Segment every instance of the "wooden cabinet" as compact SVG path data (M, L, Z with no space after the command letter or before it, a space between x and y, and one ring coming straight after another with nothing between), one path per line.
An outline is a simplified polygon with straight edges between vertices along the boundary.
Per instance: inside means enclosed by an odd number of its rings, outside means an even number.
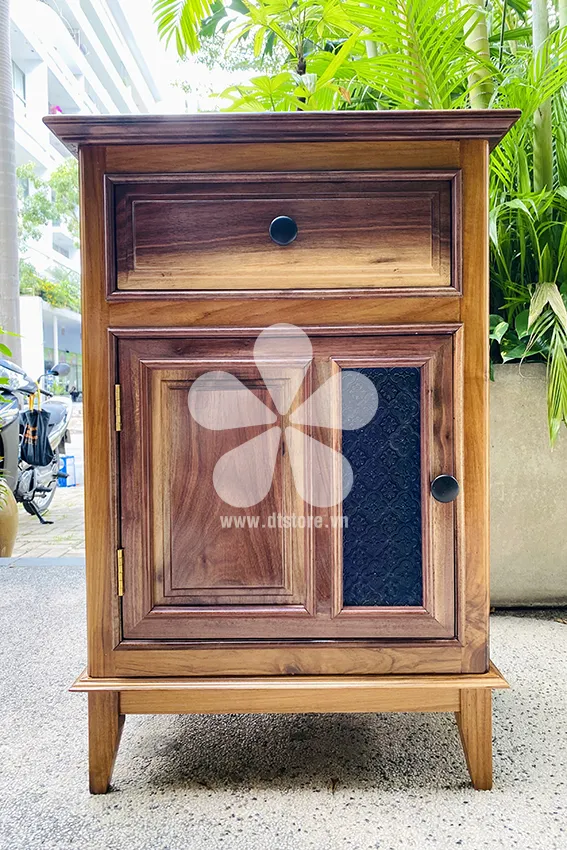
M133 640L392 638L455 639L456 517L454 503L437 502L430 494L430 483L440 474L454 474L457 463L454 420L461 395L456 329L425 326L399 332L359 327L355 336L344 328L311 330L312 362L295 368L300 386L294 404L307 405L328 388L331 404L341 425L341 381L328 382L332 375L363 373L377 388L379 408L370 424L352 431L300 426L291 433L278 427L277 409L254 360L255 332L241 328L220 330L213 336L169 329L155 337L116 331L123 426L120 436L121 531L124 553L123 638ZM353 469L353 486L347 498L327 507L305 503L296 485L297 469L307 479L314 441L333 450L332 463L342 454ZM237 508L223 501L215 488L214 474L220 459L253 440L243 462L252 477L267 470L269 490L259 504ZM233 427L242 386L249 389L272 416L253 426ZM197 378L212 375L201 391L215 409L209 412L217 431L202 427L189 412L188 395ZM252 653L243 673L260 673ZM226 423L216 394L227 395ZM316 475L326 459L312 458ZM176 672L186 671L186 659ZM412 661L402 666L411 673ZM217 672L225 672L221 658Z
M81 169L85 391L87 573L89 664L73 689L89 691L91 790L107 790L124 714L158 712L455 710L475 786L490 785L490 697L492 688L506 685L488 655L487 372L488 368L487 169L489 151L518 116L512 112L453 112L107 118L52 116L45 122L79 156Z

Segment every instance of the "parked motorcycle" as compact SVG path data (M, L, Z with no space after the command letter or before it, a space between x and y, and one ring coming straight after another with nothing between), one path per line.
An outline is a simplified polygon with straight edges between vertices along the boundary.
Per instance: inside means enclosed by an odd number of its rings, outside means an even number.
M0 386L0 460L2 475L12 490L17 501L22 503L24 508L29 514L37 516L43 524L47 523L43 516L50 506L55 494L59 472L59 455L65 452L65 443L70 441L69 426L72 414L72 400L64 396L55 396L40 384L46 376L65 377L71 369L67 363L57 363L47 374L41 376L36 383L19 367L10 361L0 359L0 375L8 380ZM37 407L38 399L42 409L49 413L48 428L48 441L52 451L52 459L44 466L35 466L23 460L21 450L25 424L25 412L31 404Z

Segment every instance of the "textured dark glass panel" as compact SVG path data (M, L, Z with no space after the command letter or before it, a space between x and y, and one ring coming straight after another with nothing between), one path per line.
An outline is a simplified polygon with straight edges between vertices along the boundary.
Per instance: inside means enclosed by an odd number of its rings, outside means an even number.
M422 571L421 471L420 444L420 370L416 368L389 368L367 368L358 370L369 378L377 388L379 401L376 416L368 425L358 431L344 431L342 435L342 451L351 464L354 474L354 486L343 504L343 514L348 517L348 527L343 530L343 606L420 606L423 598Z

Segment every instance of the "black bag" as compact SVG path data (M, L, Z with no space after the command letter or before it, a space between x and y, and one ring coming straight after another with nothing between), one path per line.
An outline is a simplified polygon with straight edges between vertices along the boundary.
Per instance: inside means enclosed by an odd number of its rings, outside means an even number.
M20 452L22 460L33 466L46 466L54 459L54 453L48 439L48 427L50 416L48 411L32 409L22 412L24 427Z

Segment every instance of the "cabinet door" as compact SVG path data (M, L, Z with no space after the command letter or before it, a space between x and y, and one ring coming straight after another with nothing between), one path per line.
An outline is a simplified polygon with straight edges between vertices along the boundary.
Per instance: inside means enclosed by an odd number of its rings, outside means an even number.
M365 335L362 328L360 336L314 340L314 357L318 367L319 383L341 376L342 397L335 402L342 426L335 430L319 429L318 439L335 445L352 469L352 485L324 522L333 532L321 537L316 548L318 561L328 563L327 584L319 586L319 608L327 601L333 635L345 638L451 638L455 636L456 562L456 502L439 502L432 496L431 483L440 475L455 476L456 460L459 376L454 374L456 360L454 334L423 333L415 336ZM353 373L362 375L376 390L378 404L374 416L363 428L352 428L360 400L346 378Z
M264 382L253 360L253 339L168 339L120 340L119 353L123 427L120 436L122 538L125 566L123 609L123 635L128 638L204 638L275 637L303 631L314 615L313 558L308 536L302 529L282 528L277 515L299 515L303 510L284 451L276 406L284 408L292 385L304 393L310 382L304 380L307 363L282 364L281 377ZM228 469L223 483L220 479L223 462Z
M242 330L194 333L175 331L167 338L120 338L118 346L123 428L120 434L121 533L124 558L123 636L129 640L300 639L441 639L455 636L455 504L434 501L429 486L437 474L454 474L455 414L452 334L444 333L403 334L374 329L352 331L315 329L305 339L308 349L259 359L256 334ZM362 422L357 420L357 407L373 395L378 404Z

